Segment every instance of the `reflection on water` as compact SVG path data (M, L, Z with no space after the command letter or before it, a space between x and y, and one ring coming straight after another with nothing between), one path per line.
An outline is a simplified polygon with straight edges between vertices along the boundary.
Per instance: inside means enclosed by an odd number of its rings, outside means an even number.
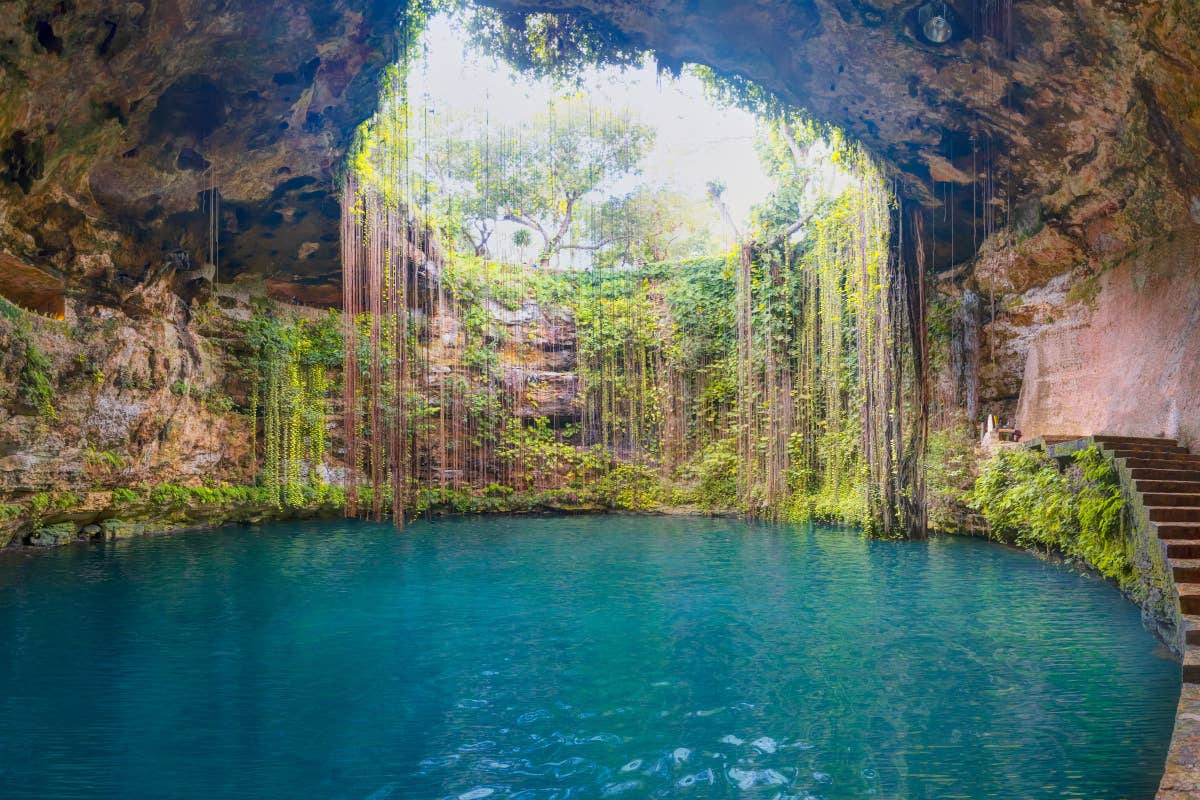
M1178 665L1159 657L1134 608L1100 581L984 542L871 543L850 533L708 520L607 517L469 519L415 525L399 535L382 525L321 523L145 539L106 547L0 558L0 796L18 798L505 798L1060 798L1151 798L1161 769L1179 689Z

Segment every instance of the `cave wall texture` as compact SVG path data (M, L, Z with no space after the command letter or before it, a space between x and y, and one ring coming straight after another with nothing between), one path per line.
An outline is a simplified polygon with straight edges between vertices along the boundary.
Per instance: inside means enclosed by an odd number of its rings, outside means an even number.
M1200 7L1192 0L1015 0L1008 23L1003 0L951 0L952 39L939 47L922 39L914 0L487 0L502 11L561 10L600 21L670 66L697 61L753 80L860 139L890 167L900 195L926 213L936 289L951 299L971 297L978 331L970 369L957 369L983 412L1017 413L1025 433L1176 433L1200 445L1200 372L1194 370L1197 240L1200 216ZM215 184L221 197L221 281L247 274L264 281L277 298L318 305L338 302L337 206L332 183L356 125L374 109L380 72L396 54L397 0L209 0L4 0L0 17L0 292L39 310L70 315L127 304L164 263L192 270L207 257L207 189Z

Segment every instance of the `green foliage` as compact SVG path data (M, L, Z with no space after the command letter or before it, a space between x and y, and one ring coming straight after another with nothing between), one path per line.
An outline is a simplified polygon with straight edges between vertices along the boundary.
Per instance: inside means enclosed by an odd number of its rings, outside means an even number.
M84 450L83 455L86 464L90 466L113 471L120 470L125 466L123 457L117 452L110 450L106 450L98 451L90 446Z
M689 71L701 80L709 97L717 103L746 110L758 117L764 119L778 118L788 107L777 95L756 82L735 73L722 73L703 65L689 65Z
M71 491L55 491L53 492L39 492L30 496L28 506L31 519L36 522L47 516L78 507L83 503L83 497Z
M112 490L111 501L114 506L119 508L129 506L141 501L142 497L140 493L134 489L123 487L119 487Z
M413 162L421 165L422 173L411 178L431 197L426 209L433 222L446 231L448 240L464 239L474 255L486 255L497 221L504 220L522 226L540 246L539 261L545 265L564 248L602 249L615 239L624 242L630 237L612 229L613 222L633 218L624 208L635 199L607 196L606 188L621 178L635 174L654 143L654 129L625 115L617 115L574 99L557 100L545 114L509 130L493 131L462 119L439 119L440 130L421 138L424 149ZM397 106L395 113L407 116L411 110Z
M947 532L957 531L963 526L973 486L977 477L976 437L974 425L964 416L941 429L933 431L929 437L926 478L929 525L932 530Z
M594 484L597 497L609 507L624 510L643 511L655 508L661 504L663 497L663 492L658 473L648 466L633 464L617 464Z
M52 498L50 494L45 492L40 492L31 496L29 500L29 508L31 513L35 518L43 515L51 509Z
M971 496L971 506L983 514L993 537L1022 546L1046 549L1062 549L1077 537L1077 500L1068 481L1053 460L1041 451L1022 447L1003 449L984 465Z
M602 66L623 68L640 65L645 57L644 51L630 45L622 34L603 18L581 9L556 14L494 11L487 8L478 8L470 20L469 27L473 42L483 51L500 56L517 69L541 77L570 80L587 69Z
M1124 526L1124 500L1117 475L1108 460L1094 447L1075 453L1073 470L1061 472L1055 461L1039 451L1021 447L1003 449L985 464L972 492L970 504L984 515L993 537L1022 546L1054 551L1082 559L1107 577L1124 584L1131 578L1130 549Z
M334 388L328 370L341 366L343 351L340 319L333 311L316 321L259 314L244 324L243 334L254 355L249 364L250 379L253 385L252 413L256 418L262 413L262 457L261 486L277 505L299 507L310 501L310 492L323 491L322 470L327 444L328 399Z
M0 295L0 318L13 323L21 324L25 324L25 313L21 308Z
M1124 530L1126 505L1118 476L1109 461L1094 446L1075 454L1076 473L1072 478L1078 492L1079 552L1104 576L1117 579L1123 584L1132 577L1129 547Z
M112 504L117 508L144 506L146 511L157 513L194 509L199 507L215 509L278 505L278 494L271 487L230 485L226 483L204 486L187 486L166 483L134 489L118 489L113 491ZM308 509L324 506L341 509L346 500L340 487L306 485L300 488L296 500L290 507L298 509Z
M46 357L36 346L27 333L22 332L18 337L24 347L24 363L18 376L18 389L22 401L37 411L39 416L49 419L56 419L58 415L53 402L54 393L53 384L55 374L52 365Z
M10 521L19 518L23 510L21 506L16 504L4 504L0 503L0 522L5 521Z
M708 445L688 469L689 476L695 480L697 485L694 493L694 503L709 511L735 509L739 503L738 477L739 461L734 440L727 439Z

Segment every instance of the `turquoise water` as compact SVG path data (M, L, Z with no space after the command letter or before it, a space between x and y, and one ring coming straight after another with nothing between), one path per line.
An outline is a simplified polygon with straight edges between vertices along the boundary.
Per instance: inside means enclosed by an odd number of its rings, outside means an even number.
M413 525L400 535L383 526L341 522L223 530L0 558L0 796L6 798L504 798L1059 798L1152 798L1159 777L1179 689L1178 666L1163 656L1131 605L1100 581L982 541L946 538L926 543L867 543L852 533L690 519L594 517L465 519Z

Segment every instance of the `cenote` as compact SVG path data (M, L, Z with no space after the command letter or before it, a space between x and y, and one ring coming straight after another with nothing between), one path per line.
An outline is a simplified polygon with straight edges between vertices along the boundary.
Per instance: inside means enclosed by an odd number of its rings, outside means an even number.
M416 524L403 531L363 522L326 522L238 528L7 557L0 562L0 742L0 785L6 798L159 797L497 798L636 797L954 798L1151 797L1160 776L1179 688L1179 670L1140 623L1137 609L1104 581L1005 547L955 536L907 543L866 540L853 531L696 518L597 516L465 518Z

